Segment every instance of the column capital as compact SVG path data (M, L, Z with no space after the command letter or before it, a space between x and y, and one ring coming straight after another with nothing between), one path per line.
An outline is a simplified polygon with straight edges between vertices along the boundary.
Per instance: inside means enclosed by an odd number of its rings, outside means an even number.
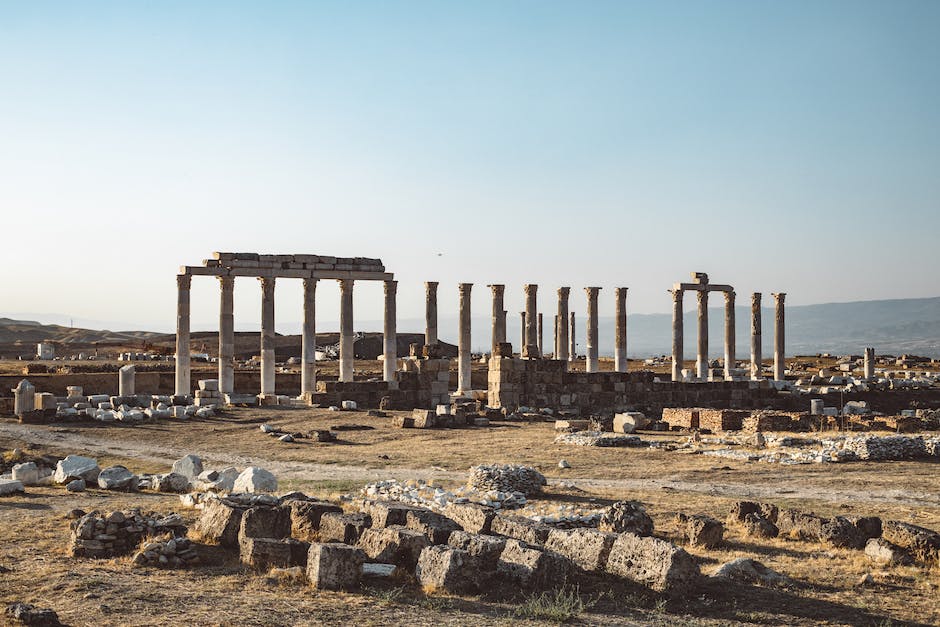
M698 303L707 303L708 291L706 290L697 290L696 292Z
M733 291L725 291L723 292L726 303L731 303L735 301L736 293Z
M234 285L234 276L221 275L216 277L218 280L222 289L231 289Z
M618 300L621 299L625 299L627 295L627 292L629 288L625 287L616 287L615 290L615 296Z
M505 288L505 284L489 284L486 286L491 289L494 295L500 294L504 293Z
M337 279L341 292L344 293L351 292L353 288L354 283L354 279Z
M473 283L458 283L458 289L461 294L469 294L473 286Z
M394 294L398 291L397 290L398 281L394 280L387 280L383 282L384 291L385 295Z
M524 290L527 295L532 291L537 291L539 285L535 284L524 284Z
M318 279L314 278L308 278L303 278L303 287L306 289L316 289Z
M758 292L754 292L751 296L752 303L760 303L762 297L762 293Z
M430 293L436 293L437 288L440 282L434 281L426 281L425 284L426 290Z
M585 287L584 289L585 291L589 296L594 297L598 295L598 292L603 288L594 286L592 287Z
M258 277L259 282L260 281L262 289L265 293L269 292L273 293L276 283L276 277Z
M772 295L776 302L783 303L786 296L786 293L774 293L770 294Z
M176 278L177 278L178 289L190 290L191 286L192 275L188 274L178 274Z
M571 288L566 286L564 287L559 287L557 291L558 296L563 298L567 298L570 294L570 292Z
M680 289L669 289L668 292L672 295L674 303L681 303L683 299L684 294L684 290Z

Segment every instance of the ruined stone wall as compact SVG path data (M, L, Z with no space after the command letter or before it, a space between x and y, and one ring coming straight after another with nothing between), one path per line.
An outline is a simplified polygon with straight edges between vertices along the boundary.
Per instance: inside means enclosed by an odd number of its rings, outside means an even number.
M698 407L718 409L744 409L785 404L785 399L766 383L746 381L740 382L680 383L663 380L655 381L658 375L645 371L625 373L609 372L567 372L567 363L557 360L527 360L504 357L492 357L489 363L488 386L488 406L512 409L523 406L576 410L582 413L601 413L636 409L657 416L665 407Z

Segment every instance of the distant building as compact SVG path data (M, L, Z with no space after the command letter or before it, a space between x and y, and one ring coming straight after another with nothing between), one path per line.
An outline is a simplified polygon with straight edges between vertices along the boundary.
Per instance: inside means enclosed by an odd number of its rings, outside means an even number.
M37 348L36 359L41 360L53 360L55 357L55 349L53 344L46 342L37 343Z

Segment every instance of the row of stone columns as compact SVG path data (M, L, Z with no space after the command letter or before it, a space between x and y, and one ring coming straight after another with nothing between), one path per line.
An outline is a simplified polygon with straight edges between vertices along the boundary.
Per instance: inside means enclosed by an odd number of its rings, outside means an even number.
M672 354L672 380L677 381L682 380L684 332L683 315L683 289L673 289L673 331ZM708 376L708 320L707 289L697 290L698 310L698 338L696 369L697 378L705 380ZM774 293L775 308L774 363L774 379L782 381L785 377L785 293ZM725 321L724 376L729 379L736 360L735 303L735 292L731 290L723 291L725 298ZM761 293L753 293L751 300L751 361L750 372L753 379L759 378L761 373L762 351Z
M218 277L220 284L220 313L218 375L220 392L227 394L234 393L234 276ZM259 277L262 294L262 320L260 337L261 375L261 398L276 396L275 373L276 354L274 293L277 280L273 277ZM191 391L190 302L191 274L179 274L178 279L175 394L188 395ZM303 279L303 313L301 363L301 395L316 392L316 308L315 303L317 279ZM339 382L353 382L354 366L353 279L340 279L340 335ZM385 298L384 302L383 379L389 382L395 381L397 353L396 305L397 281L384 281ZM436 299L434 303L436 318Z

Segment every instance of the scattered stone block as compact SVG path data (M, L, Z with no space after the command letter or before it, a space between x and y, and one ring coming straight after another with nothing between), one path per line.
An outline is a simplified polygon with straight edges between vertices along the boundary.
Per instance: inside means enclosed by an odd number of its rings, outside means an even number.
M882 538L872 538L867 541L864 551L867 557L873 562L880 565L904 565L912 563L912 558L904 549Z
M616 533L632 533L642 536L650 536L653 531L653 520L646 512L642 504L636 501L620 501L614 503L605 510L601 517L598 527L601 531Z
M489 533L491 530L491 526L496 514L494 509L477 503L448 503L444 509L444 514L449 518L457 523L464 531L477 534L482 533Z
M638 430L646 428L650 423L646 416L640 412L626 412L614 414L613 422L613 432L618 433L631 434Z
M22 494L25 490L23 483L17 480L7 479L0 479L0 496L7 496L18 492Z
M673 595L689 594L699 582L701 574L698 566L687 552L667 541L652 537L644 537L629 533L624 533L619 536L612 546L607 563L607 571L658 591Z
M415 568L422 550L430 546L430 542L424 533L396 525L382 528L368 528L363 530L360 536L358 545L369 559L380 562L395 564L411 569Z
M713 576L714 579L727 580L749 585L758 584L768 586L791 586L794 582L789 578L773 570L768 568L758 561L748 558L738 558L720 566Z
M516 516L497 514L490 525L492 533L535 545L544 545L553 528L547 525L539 523L527 518Z
M590 528L577 528L569 530L554 529L550 532L544 548L557 552L564 556L577 566L587 572L601 572L605 570L609 554L617 535Z
M747 536L762 538L773 538L779 536L779 531L775 524L770 521L759 513L748 513L741 524Z
M553 551L547 551L514 539L508 539L496 566L499 574L520 587L527 589L545 589L556 585L567 580L573 569L570 561L563 556Z
M357 543L364 529L371 527L371 518L368 514L360 513L345 514L332 512L322 513L320 521L319 536L322 543L342 543L353 545Z
M38 484L40 479L39 469L36 463L32 462L27 462L14 465L11 470L11 478L16 481L20 481L25 486L32 486Z
M814 541L819 538L826 519L812 514L793 509L784 509L779 512L776 523L780 534L795 539Z
M246 493L277 492L277 479L273 474L262 468L254 466L250 466L240 473L233 486L233 491Z
M342 514L343 509L338 505L326 502L314 501L292 500L288 504L290 515L290 535L301 540L314 541L319 539L319 531L321 519L324 514L330 512Z
M867 539L858 528L857 526L844 517L834 517L823 524L820 530L819 541L826 545L838 548L845 548L860 549L866 546Z
M190 487L190 482L188 478L175 472L165 473L167 474L154 475L151 479L151 488L156 491L170 493L184 493L189 491Z
M421 552L416 568L415 574L423 588L428 591L443 591L455 594L473 594L479 591L481 580L481 573L474 568L469 553L463 550L444 545L428 546Z
M373 527L385 527L394 525L401 526L406 526L406 516L409 511L421 510L425 509L415 506L409 505L395 501L368 501L362 504L362 511L368 514L371 518Z
M8 604L5 610L5 617L13 624L27 625L41 627L60 627L62 624L59 619L57 614L54 610L47 608L39 608L31 604L19 602Z
M414 409L412 414L413 426L420 429L431 428L435 426L436 422L435 423L436 416L434 412L430 410L418 409Z
M448 545L466 551L470 556L476 568L484 571L495 572L500 555L505 547L506 539L501 537L471 533L464 531L453 531L448 540Z
M314 543L310 546L307 562L307 578L310 585L317 589L336 590L347 590L357 588L361 579L362 565L365 560L365 556L361 549L341 543Z
M400 428L415 428L415 421L413 417L399 416L394 416L392 422L393 426Z
M273 538L278 539L287 537L291 535L291 508L278 506L272 507L260 506L249 508L243 512L239 529L239 539L250 538Z
M78 493L79 492L84 492L86 489L86 482L82 479L76 479L67 483L65 487L68 492Z
M197 525L197 532L207 539L218 542L221 546L230 547L237 547L242 515L246 508L237 506L223 499L210 499L204 503L201 517Z
M676 518L676 523L682 535L686 538L690 545L712 549L722 544L724 529L724 525L719 521L709 516L703 515L695 515L689 516L679 513Z
M240 557L242 563L253 568L262 569L268 569L273 567L286 568L297 566L306 567L307 555L310 547L309 543L289 538L241 537L239 541Z
M100 469L95 459L76 455L70 455L58 462L55 472L53 476L53 481L58 484L66 484L76 479L82 479L87 482L96 482Z
M940 534L932 530L915 525L898 521L884 521L882 538L906 550L918 563L932 563L940 558Z
M185 476L191 481L196 480L203 471L203 464L201 458L193 454L189 454L173 463L172 472Z
M425 509L417 508L406 512L405 519L405 526L425 534L432 544L446 544L450 534L454 531L460 530L460 526L454 521L441 514Z
M137 477L125 467L121 465L116 465L104 469L100 471L97 481L99 487L106 490L125 491L132 491L137 489Z

